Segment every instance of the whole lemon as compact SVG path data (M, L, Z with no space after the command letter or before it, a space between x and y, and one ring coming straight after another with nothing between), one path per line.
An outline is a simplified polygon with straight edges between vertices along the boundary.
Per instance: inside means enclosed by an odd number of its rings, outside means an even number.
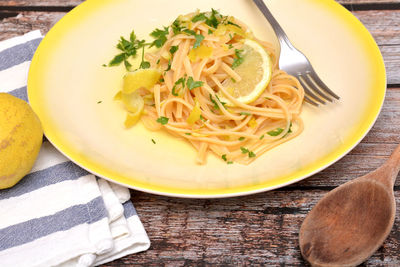
M23 178L31 169L38 155L42 143L43 131L40 121L30 106L26 102L7 93L0 93L0 189L8 188L13 186Z

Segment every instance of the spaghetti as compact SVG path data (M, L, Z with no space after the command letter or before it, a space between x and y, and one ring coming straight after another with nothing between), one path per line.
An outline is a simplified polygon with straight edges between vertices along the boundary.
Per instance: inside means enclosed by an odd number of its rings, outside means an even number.
M298 136L303 131L303 124L300 116L304 94L303 89L296 78L278 69L276 52L270 44L256 39L245 24L234 18L221 15L213 9L211 12L195 13L179 17L169 28L165 27L165 36L156 52L146 53L144 57L150 64L150 68L162 70L161 79L152 88L140 89L140 94L144 100L144 110L140 119L149 130L158 130L162 128L172 134L189 141L198 152L196 161L200 164L205 164L210 151L229 164L235 162L247 165L267 151ZM239 83L242 78L235 67L247 59L240 54L247 39L251 39L262 45L272 61L272 73L270 81L263 92L253 101L249 103L240 102L231 89L224 85Z

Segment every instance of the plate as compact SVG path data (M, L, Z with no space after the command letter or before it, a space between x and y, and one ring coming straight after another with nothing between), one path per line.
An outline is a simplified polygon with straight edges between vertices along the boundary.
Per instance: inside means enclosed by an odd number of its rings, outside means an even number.
M375 122L383 103L386 87L385 67L379 49L370 34L352 14L332 0L297 0L295 6L292 0L271 0L265 1L294 44L307 55L322 79L341 97L340 101L318 108L304 104L302 115L306 129L300 136L266 153L248 166L238 164L228 165L213 155L209 155L207 164L202 166L195 163L195 150L186 142L162 131L154 132L147 131L141 124L129 130L124 129L125 112L112 98L121 87L122 77L125 71L123 67L108 68L102 67L118 52L115 47L120 36L128 36L133 28L140 39L152 40L148 34L157 27L170 24L178 15L200 10L219 9L222 14L232 15L249 25L257 37L271 42L278 48L278 44L270 26L252 2L248 0L190 1L168 0L88 0L71 11L52 28L40 45L32 61L28 81L28 95L30 103L42 122L46 137L59 150L77 164L98 176L131 188L152 193L170 196L198 198L230 197L255 193L275 189L301 180L324 169L342 157L361 141Z

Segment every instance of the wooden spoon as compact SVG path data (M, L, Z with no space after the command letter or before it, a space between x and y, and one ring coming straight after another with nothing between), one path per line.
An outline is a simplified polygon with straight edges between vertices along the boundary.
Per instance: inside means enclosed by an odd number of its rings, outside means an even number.
M302 224L299 237L301 253L306 260L313 266L355 266L365 261L380 247L391 231L394 222L396 210L393 188L397 175L400 169L400 144L386 163L375 171L339 186L324 196L311 211Z

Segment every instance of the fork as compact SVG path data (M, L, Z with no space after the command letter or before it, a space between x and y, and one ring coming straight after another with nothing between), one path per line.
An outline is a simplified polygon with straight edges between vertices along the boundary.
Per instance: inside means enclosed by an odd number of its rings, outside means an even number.
M326 101L332 102L334 98L338 100L341 98L334 93L334 92L330 90L326 84L320 79L309 61L304 54L294 47L285 33L265 4L263 0L252 0L269 22L273 29L279 41L281 49L279 64L280 68L293 76L297 77L305 92L305 100L311 104L317 106L320 104L326 104Z

